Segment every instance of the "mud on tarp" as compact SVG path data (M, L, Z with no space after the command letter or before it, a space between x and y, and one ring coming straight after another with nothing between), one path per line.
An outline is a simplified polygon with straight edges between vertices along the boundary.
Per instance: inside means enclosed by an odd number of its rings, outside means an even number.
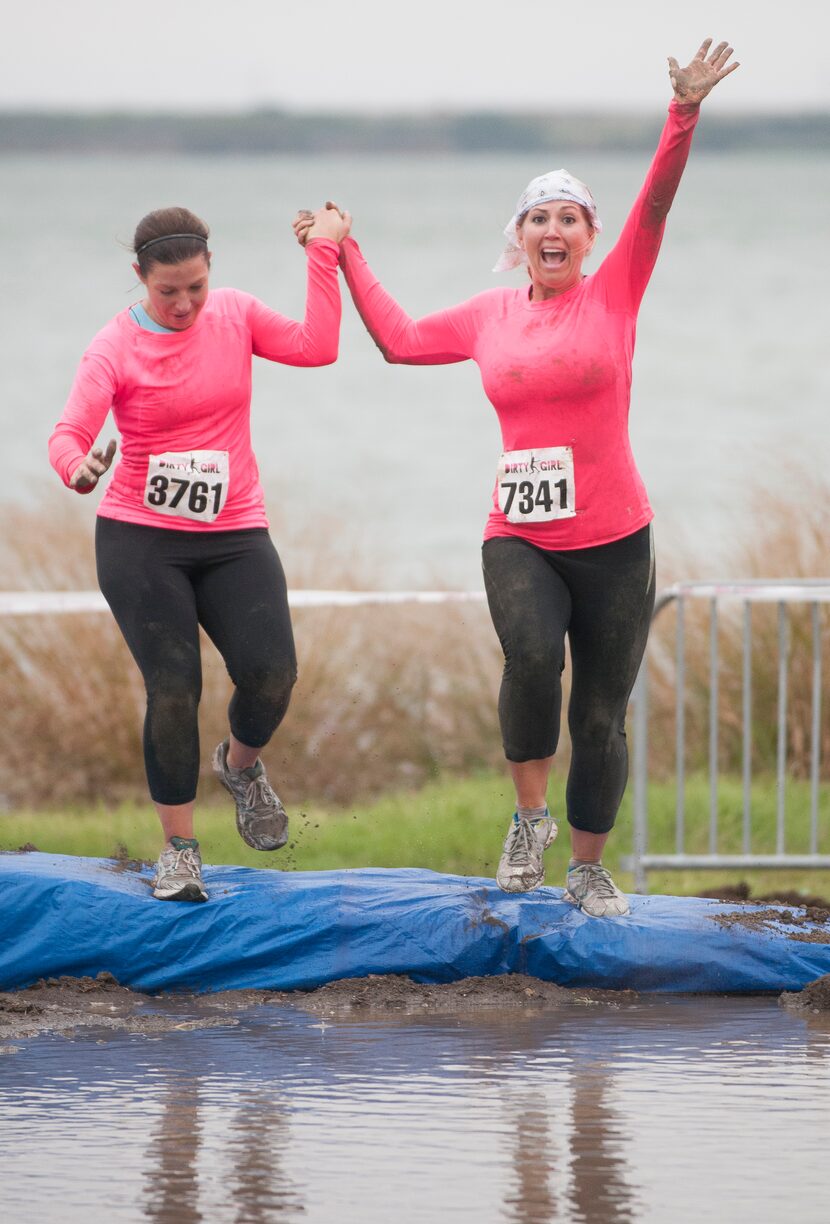
M659 992L745 992L795 990L830 971L830 925L817 912L815 921L792 907L759 906L764 921L751 922L753 907L697 898L631 897L632 915L623 919L592 919L562 900L562 889L544 888L517 897L500 892L492 880L446 875L418 869L379 869L294 873L226 866L204 868L210 899L206 904L165 903L152 899L149 867L130 870L116 861L34 853L0 854L0 989L15 989L47 977L111 974L122 984L141 991L311 988L337 979L375 974L405 974L420 982L448 982L471 976L520 972L563 985Z

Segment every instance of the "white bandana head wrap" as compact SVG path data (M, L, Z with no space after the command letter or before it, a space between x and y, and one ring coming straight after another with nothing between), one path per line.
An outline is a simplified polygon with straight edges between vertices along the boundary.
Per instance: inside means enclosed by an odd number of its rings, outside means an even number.
M596 233L602 232L602 225L598 217L594 199L587 186L563 169L548 172L533 179L519 198L514 215L503 231L507 244L493 271L511 269L527 262L527 257L517 241L517 226L526 213L536 205L557 200L567 200L583 206Z

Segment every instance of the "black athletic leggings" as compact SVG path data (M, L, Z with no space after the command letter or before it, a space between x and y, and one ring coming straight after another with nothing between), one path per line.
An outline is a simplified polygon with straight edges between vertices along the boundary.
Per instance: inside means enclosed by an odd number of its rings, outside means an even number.
M506 759L516 763L553 756L558 743L561 707L561 679L565 658L565 634L569 640L572 670L568 720L573 750L566 791L568 822L577 829L601 835L612 829L627 781L628 763L624 723L627 706L645 648L654 602L654 572L651 530L648 526L627 537L604 545L567 551L549 552L516 537L490 538L482 549L484 578L491 615L506 658L499 700L499 714Z
M202 684L199 632L200 624L220 651L235 688L228 710L232 735L250 747L264 747L285 715L296 676L296 658L283 569L266 528L217 532L198 532L132 524L98 516L96 530L96 559L100 587L141 671L148 697L144 729L144 757L151 798L165 805L184 804L195 799L199 768L198 708Z

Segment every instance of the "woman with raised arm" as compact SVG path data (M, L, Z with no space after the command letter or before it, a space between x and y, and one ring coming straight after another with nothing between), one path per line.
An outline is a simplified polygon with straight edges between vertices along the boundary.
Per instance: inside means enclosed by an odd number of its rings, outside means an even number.
M97 511L96 554L99 583L143 676L147 694L143 744L147 777L165 839L156 870L153 895L164 900L206 901L198 843L194 835L194 805L199 769L198 707L201 691L200 624L220 651L235 687L229 708L229 734L213 754L213 769L235 801L238 832L256 850L276 850L287 841L287 817L258 757L286 713L297 670L284 573L271 539L250 436L251 355L294 366L323 366L337 360L339 328L338 244L348 231L348 220L329 208L309 215L307 308L302 324L278 314L253 297L236 289L209 289L211 255L206 224L186 208L162 208L143 217L134 233L134 269L144 288L144 299L121 312L95 337L83 357L66 406L49 442L50 460L67 487L88 494L113 462L115 440L104 449L94 443L111 408L121 437L122 455Z
M615 246L592 276L582 270L602 226L589 188L562 169L541 175L527 186L505 231L507 245L495 270L526 266L530 286L492 289L454 307L414 322L378 283L352 238L342 243L341 261L354 301L368 329L388 361L423 365L475 360L501 425L503 446L483 548L483 570L490 611L506 657L498 708L504 747L516 789L516 805L497 872L497 883L508 892L529 891L544 880L543 853L558 831L547 805L547 782L558 740L566 635L573 665L568 720L573 751L565 795L572 847L565 897L591 916L621 916L629 905L600 860L627 782L626 708L646 644L654 598L654 565L650 506L632 455L628 434L631 370L637 312L659 250L667 214L680 181L703 99L738 63L729 63L732 48L706 40L686 68L669 59L673 98L653 163ZM311 218L300 213L294 223L300 242L310 232Z

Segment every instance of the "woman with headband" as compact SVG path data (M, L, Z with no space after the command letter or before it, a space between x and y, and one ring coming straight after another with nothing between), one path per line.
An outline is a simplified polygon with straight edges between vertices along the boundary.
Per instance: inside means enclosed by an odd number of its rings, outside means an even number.
M702 100L738 64L728 64L732 48L706 40L686 69L669 59L673 98L652 166L617 242L595 273L586 277L582 267L602 229L589 188L562 169L538 177L523 192L505 232L507 245L495 270L525 266L531 285L493 289L459 305L414 322L378 283L352 238L342 243L341 265L363 321L388 361L423 365L475 360L501 425L503 446L483 548L483 570L490 611L506 657L498 708L504 747L516 790L516 805L497 872L497 883L508 892L528 892L544 880L543 853L558 831L547 805L547 783L559 735L562 673L568 636L572 667L569 725L572 755L565 796L572 848L565 897L591 916L621 916L629 905L600 861L627 783L626 708L646 644L655 593L650 505L631 453L628 433L631 369L637 312L659 250L667 215L682 175ZM293 223L300 241L313 230L301 213Z
M302 324L275 312L250 295L233 289L211 289L207 225L186 208L164 208L146 215L135 230L133 266L145 290L143 300L118 314L94 339L82 358L66 407L49 441L50 461L68 488L89 494L112 463L117 443L94 444L111 408L121 437L122 456L97 511L96 558L100 586L143 676L147 695L143 750L148 781L165 839L154 882L154 896L165 900L206 901L193 820L199 768L198 706L201 692L200 624L220 651L235 687L229 708L229 735L213 754L213 768L235 801L238 833L255 850L277 850L287 841L287 817L258 757L285 714L296 675L296 661L284 574L271 538L250 437L251 355L294 366L323 366L337 358L340 315L337 247L349 224L336 210L322 209L308 217L306 312Z

